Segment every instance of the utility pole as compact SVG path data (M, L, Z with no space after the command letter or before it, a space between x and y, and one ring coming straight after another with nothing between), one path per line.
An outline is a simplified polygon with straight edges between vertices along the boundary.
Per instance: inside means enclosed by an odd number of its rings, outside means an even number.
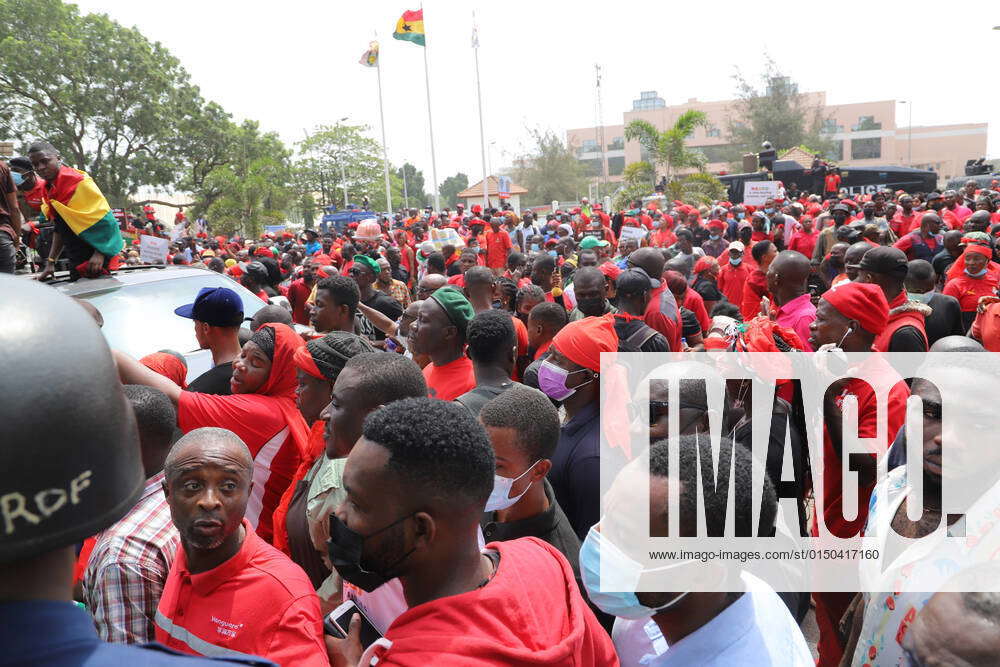
M599 64L595 64L595 70L596 84L595 89L596 93L597 139L600 148L601 162L600 182L607 188L608 172L607 168L605 136L603 122L601 90L601 68ZM600 199L600 187L598 187L595 199Z

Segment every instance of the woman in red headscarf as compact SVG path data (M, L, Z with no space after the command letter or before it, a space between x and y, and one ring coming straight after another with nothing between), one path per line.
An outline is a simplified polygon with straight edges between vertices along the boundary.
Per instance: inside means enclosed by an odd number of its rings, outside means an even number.
M974 321L980 297L995 295L999 279L997 270L989 270L997 265L991 261L992 248L970 242L963 253L948 270L948 279L942 291L946 295L952 296L958 299L962 315L963 330L968 331Z
M147 355L139 360L144 366L171 380L182 389L186 388L186 384L187 367L186 363L180 355L174 352L162 351Z
M114 352L122 383L146 385L158 389L168 396L177 407L178 426L186 433L201 427L215 427L227 429L239 436L248 447L254 459L253 486L245 515L260 536L270 543L273 534L272 515L282 495L290 483L301 459L306 455L308 444L308 429L296 405L297 380L293 355L305 343L289 326L269 322L262 326L243 347L240 356L233 362L232 395L214 395L183 391L175 383L120 352Z

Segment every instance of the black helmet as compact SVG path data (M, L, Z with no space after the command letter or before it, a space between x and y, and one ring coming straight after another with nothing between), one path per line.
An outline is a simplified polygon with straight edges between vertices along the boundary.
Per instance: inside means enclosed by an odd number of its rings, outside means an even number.
M3 424L0 451L0 565L77 543L116 522L137 500L145 483L134 415L125 397L107 344L92 317L69 297L37 282L0 275L0 321L7 323L0 330L0 420Z

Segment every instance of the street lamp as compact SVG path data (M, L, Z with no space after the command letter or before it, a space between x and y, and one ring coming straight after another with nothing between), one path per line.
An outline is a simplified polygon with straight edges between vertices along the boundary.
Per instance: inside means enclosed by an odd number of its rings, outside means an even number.
M344 209L348 209L348 194L346 180L346 176L343 157L343 153L341 152L340 168L344 200ZM341 122L348 121L348 117L343 117L337 121L338 128Z
M898 101L899 104L906 104L908 107L908 129L907 162L908 167L912 167L912 108L913 104L911 99L908 101Z

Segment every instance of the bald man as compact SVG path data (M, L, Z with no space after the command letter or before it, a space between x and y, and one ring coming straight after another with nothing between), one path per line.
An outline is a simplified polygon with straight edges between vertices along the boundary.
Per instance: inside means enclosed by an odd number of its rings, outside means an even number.
M156 614L156 640L181 652L216 657L234 657L238 654L257 654L280 664L329 665L322 637L322 623L319 601L306 574L285 555L259 538L244 515L252 490L253 459L247 445L231 431L219 428L200 428L191 431L174 444L165 461L163 484L172 519L180 534L182 548L171 567Z
M270 323L279 323L291 326L293 322L291 314L288 309L280 305L270 304L259 309L251 319L250 331L255 333L263 324Z
M434 273L425 275L419 282L417 289L417 299L422 300L427 299L433 292L447 284L447 277L442 274Z
M807 288L807 280L811 271L810 260L797 251L786 250L779 253L769 266L766 274L768 290L773 296L776 308L769 313L778 325L793 330L799 337L802 343L809 349L809 326L816 317L816 311Z

